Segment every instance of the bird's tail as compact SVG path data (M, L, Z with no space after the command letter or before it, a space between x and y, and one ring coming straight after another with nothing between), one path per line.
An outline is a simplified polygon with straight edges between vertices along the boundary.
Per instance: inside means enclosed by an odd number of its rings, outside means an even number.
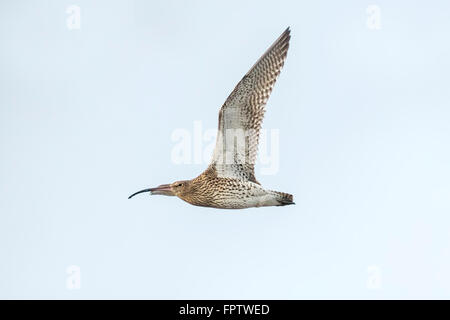
M287 193L275 191L274 192L277 196L277 201L279 202L279 206L291 205L295 204L293 201L293 195Z

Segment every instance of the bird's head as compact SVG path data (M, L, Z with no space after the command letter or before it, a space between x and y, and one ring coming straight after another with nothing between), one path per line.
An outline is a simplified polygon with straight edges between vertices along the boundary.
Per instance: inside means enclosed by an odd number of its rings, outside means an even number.
M152 195L156 195L175 196L182 198L187 193L190 188L191 182L190 180L184 180L182 181L177 181L171 184L163 184L157 187L153 188L144 189L135 193L130 196L129 195L129 199L138 194L148 192Z

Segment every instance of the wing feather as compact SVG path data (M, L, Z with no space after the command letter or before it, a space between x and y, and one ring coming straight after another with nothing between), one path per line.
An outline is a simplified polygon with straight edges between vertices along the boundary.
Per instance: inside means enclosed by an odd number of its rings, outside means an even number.
M252 67L236 86L220 109L217 139L212 161L209 170L214 169L218 177L244 179L258 183L255 177L254 168L258 150L260 131L265 111L265 106L278 76L284 64L289 46L290 30L288 27Z

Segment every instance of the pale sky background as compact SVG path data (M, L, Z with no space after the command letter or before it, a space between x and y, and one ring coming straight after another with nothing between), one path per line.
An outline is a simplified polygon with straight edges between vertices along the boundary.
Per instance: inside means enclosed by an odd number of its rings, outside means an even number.
M221 298L288 299L311 298L450 298L450 43L448 39L450 3L446 1L178 1L0 1L0 298L137 298L208 299ZM288 25L293 33L287 61L268 104L264 128L280 130L279 171L274 175L256 175L266 188L293 193L297 205L232 211L193 207L175 198L142 195L128 201L127 196L136 190L197 176L207 164L176 164L171 160L172 134L178 128L192 130L194 121L200 121L206 129L216 127L218 110L241 77ZM66 9L72 4L81 7L81 30L68 30ZM367 6L376 4L381 10L381 30L367 27ZM67 268L72 265L80 267L80 289L67 289Z

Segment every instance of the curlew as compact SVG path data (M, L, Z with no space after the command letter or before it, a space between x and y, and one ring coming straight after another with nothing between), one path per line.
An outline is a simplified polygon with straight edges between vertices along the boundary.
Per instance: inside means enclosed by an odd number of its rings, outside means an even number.
M145 189L132 194L129 198L141 193L148 192L154 195L176 196L192 205L228 209L239 209L252 207L273 206L281 206L294 204L292 194L264 189L255 177L254 168L257 153L260 131L265 111L265 106L278 76L284 64L289 46L290 31L288 27L275 42L267 50L240 81L229 96L219 111L218 131L216 143L211 162L207 169L196 178L189 180L177 181L171 184L164 184L154 188Z

